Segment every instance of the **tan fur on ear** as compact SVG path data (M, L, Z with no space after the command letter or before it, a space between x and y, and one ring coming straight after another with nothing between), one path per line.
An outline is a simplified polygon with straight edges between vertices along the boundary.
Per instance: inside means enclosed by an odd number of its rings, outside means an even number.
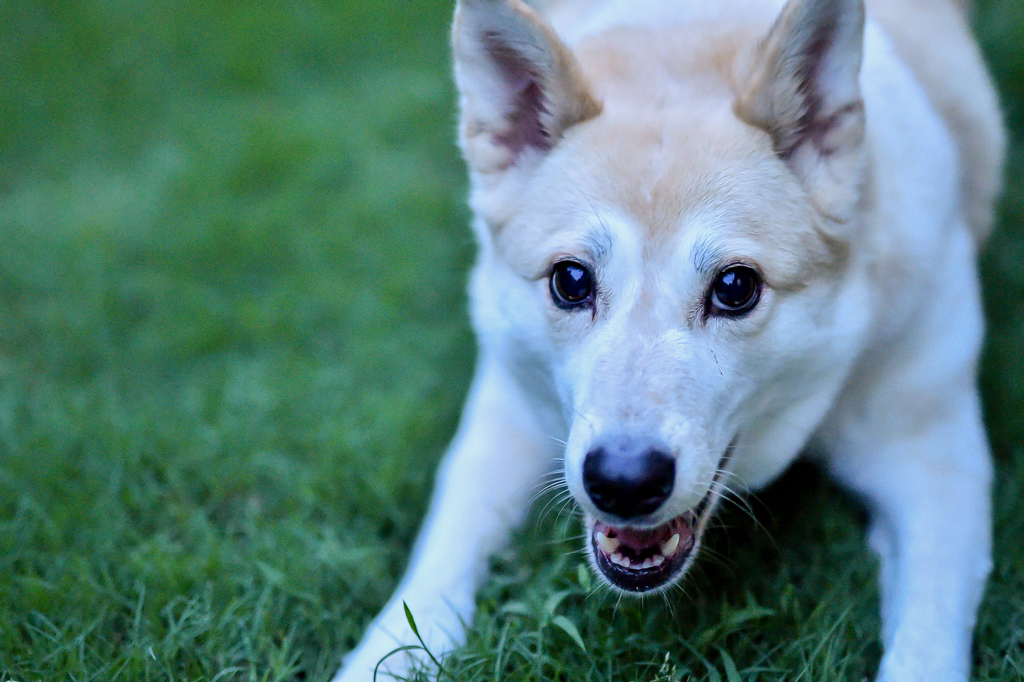
M860 93L859 76L863 46L864 0L789 0L768 35L752 50L743 55L738 65L742 86L734 109L741 119L764 130L771 136L776 152L800 178L819 210L836 222L846 222L853 213L860 196L866 165L864 145L864 108Z
M566 129L599 115L602 106L591 93L576 59L551 28L529 7L519 0L464 0L457 5L452 35L456 77L460 92L462 115L460 141L470 168L477 173L500 173L518 162L529 151L545 152L555 145Z

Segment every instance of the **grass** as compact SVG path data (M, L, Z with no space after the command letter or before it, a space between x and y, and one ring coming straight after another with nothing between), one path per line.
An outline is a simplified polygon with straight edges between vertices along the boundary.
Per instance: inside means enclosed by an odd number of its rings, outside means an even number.
M473 250L464 203L465 175L453 144L454 111L446 48L449 2L268 2L44 0L0 4L0 477L0 680L325 680L390 593L400 575L429 494L433 469L456 422L475 356L461 290ZM553 513L529 522L509 549L493 558L467 645L444 662L458 680L674 681L679 680L859 680L873 673L879 656L875 563L864 547L862 511L811 468L800 466L752 502L755 519L733 509L683 592L670 599L618 604L581 569L571 518ZM1000 228L983 258L990 331L982 374L987 417L1000 474L996 503L996 565L980 617L975 657L977 680L1024 680L1024 354L1024 50L1024 14L1012 0L988 0L976 20L1016 135Z

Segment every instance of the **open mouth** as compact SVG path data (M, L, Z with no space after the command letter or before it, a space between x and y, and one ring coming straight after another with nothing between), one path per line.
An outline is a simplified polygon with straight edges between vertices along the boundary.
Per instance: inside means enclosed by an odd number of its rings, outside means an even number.
M685 569L696 549L711 495L710 491L697 507L653 529L636 529L625 527L613 527L599 521L595 523L591 533L591 540L595 562L598 569L615 587L628 592L641 593L659 589L668 585Z
M655 528L645 529L612 526L600 521L594 521L590 539L596 568L615 587L623 591L638 594L662 589L673 583L688 567L695 555L703 532L718 497L718 482L723 470L720 466L706 495L696 507ZM728 452L722 463L728 459Z

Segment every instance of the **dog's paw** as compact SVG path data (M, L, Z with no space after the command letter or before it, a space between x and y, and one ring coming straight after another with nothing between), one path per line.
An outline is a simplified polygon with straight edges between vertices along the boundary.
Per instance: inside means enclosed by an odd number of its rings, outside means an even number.
M923 652L921 656L908 657L890 653L883 656L875 682L969 682L969 675L961 671L954 669L957 667L948 662L944 663L938 660L934 653Z
M332 682L371 682L375 679L379 682L390 682L400 676L404 677L414 670L430 662L423 651L414 650L392 653L400 644L393 641L390 637L384 638L368 636L362 643L345 658L341 669L334 678Z
M465 640L465 628L462 618L448 604L435 608L417 608L407 612L405 603L390 604L371 624L359 645L344 658L342 667L331 682L373 682L375 670L377 682L389 682L398 676L403 676L424 665L432 666Z

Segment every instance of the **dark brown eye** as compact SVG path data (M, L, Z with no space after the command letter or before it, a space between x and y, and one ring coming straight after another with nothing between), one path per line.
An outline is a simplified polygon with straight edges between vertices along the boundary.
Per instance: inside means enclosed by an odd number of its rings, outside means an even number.
M592 300L594 292L593 279L588 269L578 262L566 260L558 262L554 265L550 279L550 289L553 301L559 307L565 309L571 309L588 305Z
M739 265L735 265L724 269L718 273L711 287L708 298L708 313L735 317L743 315L755 307L760 297L762 282L760 277L756 271L750 267Z

